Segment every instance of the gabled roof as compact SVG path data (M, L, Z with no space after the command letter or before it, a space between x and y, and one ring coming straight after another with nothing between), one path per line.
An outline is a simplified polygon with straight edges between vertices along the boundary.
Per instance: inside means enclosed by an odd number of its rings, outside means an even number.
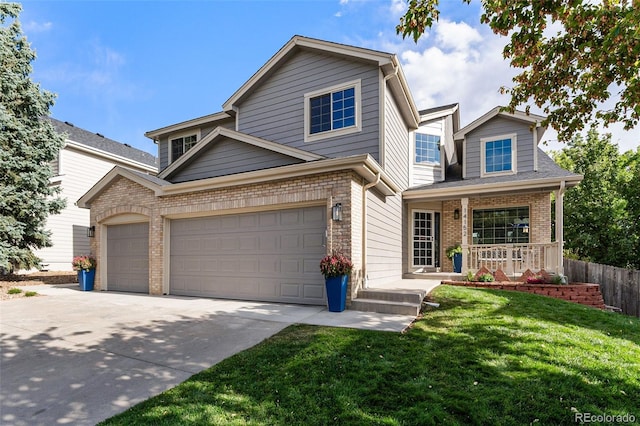
M215 113L185 121L167 126L151 131L145 132L145 136L156 141L162 136L168 134L194 127L206 125L215 125L215 123L223 122L233 118L225 112L218 112Z
M498 116L513 120L519 121L525 123L535 126L539 126L541 121L543 121L546 117L534 114L522 112L517 110L512 113L507 112L502 110L503 107L497 106L485 114L459 130L454 135L454 139L458 140L464 138L469 133L493 118Z
M450 104L436 107L422 110L419 111L420 117L420 121L423 122L428 121L442 117L459 111L459 103L454 103Z
M156 157L149 153L132 147L125 143L121 143L106 137L98 133L94 133L84 129L75 126L69 122L63 122L50 117L46 117L54 127L56 131L61 134L66 134L67 144L80 148L85 147L89 150L99 155L102 154L126 162L130 162L140 167L153 171L157 171L157 161Z
M411 94L405 77L396 55L379 51L305 37L296 35L273 56L223 104L224 111L232 114L235 106L254 91L259 85L282 65L291 55L300 50L314 50L367 62L375 63L382 71L385 77L391 76L389 81L391 88L399 103L400 109L408 122L417 125L419 119L419 115Z
M542 150L538 147L538 171L520 172L513 175L506 175L491 177L482 177L450 180L408 189L403 195L404 199L452 198L458 198L462 196L474 196L517 191L538 190L551 190L560 186L563 181L566 188L576 186L584 177L573 173L560 167Z
M325 157L309 152L270 141L222 127L218 127L204 137L193 147L159 174L159 178L167 178L185 166L208 146L223 138L229 138L244 143L308 162L326 158Z

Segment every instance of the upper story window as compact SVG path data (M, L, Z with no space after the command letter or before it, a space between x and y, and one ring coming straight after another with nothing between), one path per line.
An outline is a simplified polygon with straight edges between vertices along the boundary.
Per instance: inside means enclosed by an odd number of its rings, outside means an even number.
M481 175L511 174L516 172L516 134L481 139L481 152L482 162Z
M415 163L420 164L429 163L436 164L440 164L440 136L420 133L415 133Z
M305 94L305 141L310 141L327 137L336 136L355 132L360 130L360 80Z
M181 156L185 153L197 143L197 135L190 135L172 139L170 140L171 158L171 162L175 161Z

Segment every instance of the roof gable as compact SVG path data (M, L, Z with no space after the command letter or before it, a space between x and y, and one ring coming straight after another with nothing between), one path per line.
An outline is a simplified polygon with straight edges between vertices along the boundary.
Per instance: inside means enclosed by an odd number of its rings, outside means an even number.
M546 118L535 114L530 114L520 111L515 110L513 114L502 110L503 107L498 106L494 108L469 124L457 131L454 135L455 140L463 139L466 135L479 127L495 117L500 117L521 122L535 127L539 127L541 122ZM541 137L543 132L539 132L539 137Z
M411 94L405 77L396 55L388 53L310 38L299 36L295 36L272 57L223 104L223 110L231 115L235 108L288 60L290 56L301 50L319 51L325 53L339 56L357 61L362 61L374 64L379 67L385 77L389 77L389 85L397 100L404 117L411 126L416 127L419 120L419 115Z
M231 143L246 145L244 154L259 153L262 160L270 161L272 165L275 160L280 165L319 160L325 157L305 151L269 141L222 127L218 127L206 136L182 156L159 174L159 178L166 179L181 175L186 176L185 171L203 161L203 156L215 156L216 152L213 148L217 145L227 146ZM241 165L236 173L248 171L250 167L245 170ZM252 170L256 170L255 166Z

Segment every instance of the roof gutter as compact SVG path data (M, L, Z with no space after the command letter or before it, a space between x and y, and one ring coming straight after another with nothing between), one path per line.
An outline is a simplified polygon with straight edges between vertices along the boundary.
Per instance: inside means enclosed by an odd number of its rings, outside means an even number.
M409 200L418 199L439 199L446 198L451 199L463 196L479 196L485 194L529 190L539 190L546 187L551 188L563 185L568 188L577 185L583 178L582 174L570 177L538 179L525 181L521 182L482 184L459 187L450 187L434 189L414 190L406 191L403 195L403 199Z

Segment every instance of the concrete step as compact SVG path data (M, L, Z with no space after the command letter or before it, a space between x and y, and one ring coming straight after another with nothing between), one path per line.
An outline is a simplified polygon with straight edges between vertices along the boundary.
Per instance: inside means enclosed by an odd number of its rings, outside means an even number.
M359 311L391 314L416 316L420 313L421 303L417 303L370 299L357 298L352 300L350 309Z
M419 304L420 305L426 294L426 290L396 289L381 289L370 288L358 290L357 299L369 299L396 302L401 302Z

